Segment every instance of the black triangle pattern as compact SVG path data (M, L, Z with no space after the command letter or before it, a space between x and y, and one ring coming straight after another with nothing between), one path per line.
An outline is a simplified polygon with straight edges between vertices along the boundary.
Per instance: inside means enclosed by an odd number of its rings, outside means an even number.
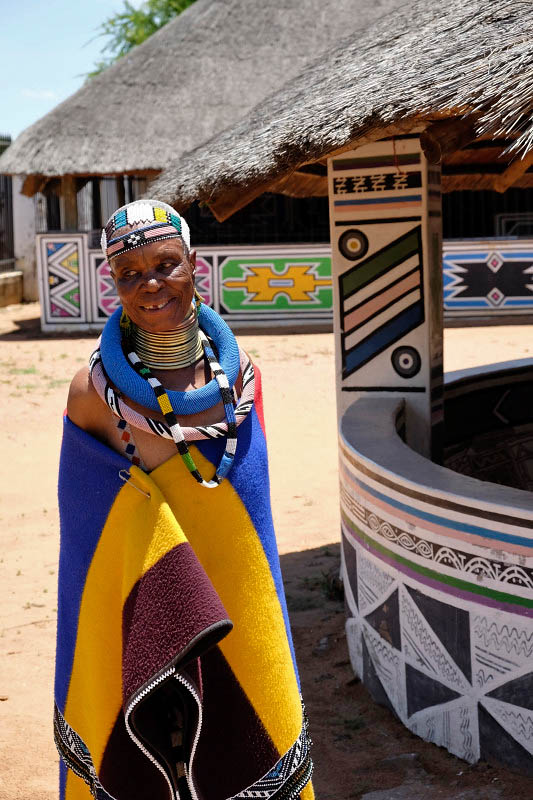
M444 704L461 696L460 694L450 689L446 686L421 672L410 665L406 663L406 688L408 708L408 716L428 707Z
M398 590L396 589L391 594L381 605L365 617L366 621L379 633L381 637L396 649L401 651L401 634L399 614L399 607Z
M529 776L533 776L533 758L492 716L480 703L478 709L480 752L480 759L493 763L500 763L511 769L516 769Z
M432 598L411 587L405 586L407 590L431 627L461 671L471 683L472 675L470 644L470 624L468 612Z
M531 672L508 682L504 684L487 694L487 697L492 698L533 710L533 674Z

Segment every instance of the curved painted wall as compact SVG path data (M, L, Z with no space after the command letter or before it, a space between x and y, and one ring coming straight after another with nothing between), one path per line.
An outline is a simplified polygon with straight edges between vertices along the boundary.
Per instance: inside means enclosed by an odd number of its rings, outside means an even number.
M352 666L377 701L388 706L410 730L472 763L480 759L502 763L533 776L533 493L484 482L435 465L406 446L398 433L402 426L403 401L389 398L358 399L342 417L339 443L341 496L343 572L348 611L346 630Z

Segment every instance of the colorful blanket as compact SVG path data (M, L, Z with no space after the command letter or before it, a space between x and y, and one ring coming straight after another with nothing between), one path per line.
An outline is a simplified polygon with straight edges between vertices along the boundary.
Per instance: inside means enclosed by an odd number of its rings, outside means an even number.
M196 799L313 800L307 725L302 705L270 508L267 456L259 395L239 430L236 459L227 481L210 491L193 481L178 454L147 475L65 418L59 481L61 530L54 730L61 758L60 799L94 798L123 800ZM210 474L221 456L225 441L209 440L190 448L202 474Z

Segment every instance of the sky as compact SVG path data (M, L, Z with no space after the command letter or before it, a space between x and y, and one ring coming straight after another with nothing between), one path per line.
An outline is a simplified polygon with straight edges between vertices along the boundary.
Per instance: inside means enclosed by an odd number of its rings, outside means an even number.
M0 134L8 134L15 138L19 133L77 90L84 82L84 75L92 69L101 56L101 50L106 40L102 37L96 38L99 25L115 12L123 8L123 0L0 0ZM142 0L133 0L133 5L140 6Z

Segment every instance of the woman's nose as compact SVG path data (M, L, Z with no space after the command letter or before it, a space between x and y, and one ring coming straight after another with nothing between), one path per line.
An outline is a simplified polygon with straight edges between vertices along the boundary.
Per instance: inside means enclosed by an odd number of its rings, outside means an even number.
M145 287L153 291L159 290L160 286L160 280L157 275L152 274L145 277Z

